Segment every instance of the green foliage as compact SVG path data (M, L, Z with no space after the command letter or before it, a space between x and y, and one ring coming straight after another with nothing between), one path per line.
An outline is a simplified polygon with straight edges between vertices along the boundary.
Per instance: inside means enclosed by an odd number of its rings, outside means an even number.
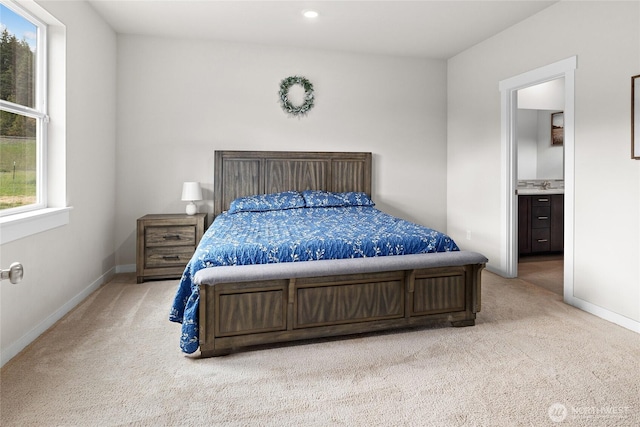
M300 76L292 76L286 78L281 81L279 93L280 101L282 109L288 114L294 116L302 116L307 114L314 105L315 98L313 85L307 78ZM289 99L289 90L294 85L301 85L305 92L303 103L302 105L298 106L293 105Z
M5 28L0 37L0 99L33 108L35 104L35 55L26 41L19 41L14 35L10 35ZM35 136L35 122L22 116L8 113L3 111L0 117L0 136Z

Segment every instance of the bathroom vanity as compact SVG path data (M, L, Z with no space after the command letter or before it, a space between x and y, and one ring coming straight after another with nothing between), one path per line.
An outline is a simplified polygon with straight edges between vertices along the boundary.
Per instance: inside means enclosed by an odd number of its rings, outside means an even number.
M552 189L534 188L532 189L518 189L518 239L519 255L530 255L562 252L564 247L564 189Z

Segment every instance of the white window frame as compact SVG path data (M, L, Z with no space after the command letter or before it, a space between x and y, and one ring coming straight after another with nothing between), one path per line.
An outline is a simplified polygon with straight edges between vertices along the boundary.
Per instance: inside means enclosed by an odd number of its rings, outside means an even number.
M4 111L36 119L37 123L36 148L36 202L32 204L0 210L0 217L45 208L47 204L47 200L45 175L47 135L47 127L49 120L47 110L47 25L20 6L8 1L1 1L2 5L8 8L35 26L37 33L37 44L35 62L35 104L33 108L0 99L0 107Z
M6 101L0 100L0 104L3 110L34 118L39 121L37 139L37 192L36 203L19 207L0 210L0 245L58 227L69 223L69 206L50 206L48 190L51 186L48 165L49 160L47 154L49 142L49 117L48 112L49 104L47 83L49 78L49 51L48 22L54 23L56 26L63 27L60 23L33 0L23 0L19 3L12 0L0 0L4 6L17 13L35 25L38 32L38 45L36 57L36 91L35 108L31 108ZM57 195L58 203L66 198L64 195L66 186L64 177L59 185L60 191Z

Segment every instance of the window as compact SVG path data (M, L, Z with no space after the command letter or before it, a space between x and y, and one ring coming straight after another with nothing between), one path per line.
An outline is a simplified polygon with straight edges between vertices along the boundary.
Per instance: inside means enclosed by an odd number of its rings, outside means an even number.
M46 189L44 172L48 116L45 96L46 92L46 25L27 12L10 2L2 1L0 5L0 197L0 216L4 216L46 207Z
M65 72L66 56L66 30L63 24L33 0L0 0L0 127L0 245L31 236L69 223L70 211L66 198L66 138L65 134L66 88Z

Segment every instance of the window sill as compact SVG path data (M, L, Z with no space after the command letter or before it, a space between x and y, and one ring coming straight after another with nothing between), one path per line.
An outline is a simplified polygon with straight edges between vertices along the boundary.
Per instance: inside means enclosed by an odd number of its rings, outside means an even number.
M55 228L69 224L69 211L73 208L69 207L62 208L47 208L8 216L0 218L0 244L3 244Z

